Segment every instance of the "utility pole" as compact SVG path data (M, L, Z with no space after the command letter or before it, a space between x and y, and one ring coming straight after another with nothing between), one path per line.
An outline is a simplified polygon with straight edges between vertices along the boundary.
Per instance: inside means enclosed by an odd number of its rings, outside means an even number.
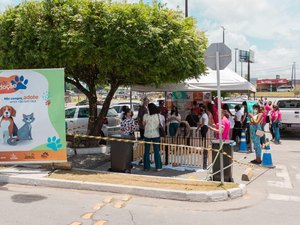
M188 17L188 0L185 0L185 17Z
M225 44L225 27L223 26L220 27L223 29L223 44Z
M294 88L296 88L296 82L297 84L296 75L296 62L294 62Z
M248 80L250 83L250 57L249 55L248 62Z

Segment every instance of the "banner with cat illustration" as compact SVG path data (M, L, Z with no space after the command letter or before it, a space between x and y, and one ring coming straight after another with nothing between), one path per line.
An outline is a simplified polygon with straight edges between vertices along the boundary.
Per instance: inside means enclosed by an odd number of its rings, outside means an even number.
M0 71L0 164L36 163L65 162L67 158L66 149L65 118L64 111L64 69L40 69L38 70L6 70Z

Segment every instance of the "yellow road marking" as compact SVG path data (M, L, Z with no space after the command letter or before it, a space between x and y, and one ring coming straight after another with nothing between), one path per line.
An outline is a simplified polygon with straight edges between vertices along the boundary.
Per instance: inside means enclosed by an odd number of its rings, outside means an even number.
M113 197L111 196L106 197L103 201L105 203L111 203L113 201Z
M103 225L108 222L104 220L100 220L95 222L94 221L93 225Z
M123 208L125 206L125 202L121 201L119 201L114 204L114 208Z
M102 208L102 207L106 205L102 203L100 203L96 204L93 208L94 210L98 210Z
M82 223L80 222L74 222L69 225L82 225Z
M81 216L81 218L86 219L91 219L94 213L88 212L90 213L86 213Z
M133 197L131 195L126 195L122 197L122 200L124 201L128 201Z

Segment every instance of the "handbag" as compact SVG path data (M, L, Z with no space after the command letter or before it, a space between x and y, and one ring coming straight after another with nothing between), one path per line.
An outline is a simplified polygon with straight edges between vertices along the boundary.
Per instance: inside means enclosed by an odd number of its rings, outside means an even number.
M166 136L165 131L162 125L161 124L159 116L159 115L158 113L159 127L159 133L160 137L165 137Z
M257 130L256 133L257 136L262 137L265 135L265 132L261 130Z

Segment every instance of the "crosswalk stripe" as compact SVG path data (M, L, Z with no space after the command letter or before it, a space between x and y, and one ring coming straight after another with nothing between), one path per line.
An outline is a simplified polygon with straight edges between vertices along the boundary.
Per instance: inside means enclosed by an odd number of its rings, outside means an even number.
M276 176L284 179L282 180L284 181L268 181L269 185L271 186L275 186L275 187L291 189L293 188L290 177L288 171L287 167L283 165L277 165L276 168Z
M294 196L285 195L275 194L270 193L268 196L268 199L272 200L283 201L295 202L299 202L300 204L300 197Z

